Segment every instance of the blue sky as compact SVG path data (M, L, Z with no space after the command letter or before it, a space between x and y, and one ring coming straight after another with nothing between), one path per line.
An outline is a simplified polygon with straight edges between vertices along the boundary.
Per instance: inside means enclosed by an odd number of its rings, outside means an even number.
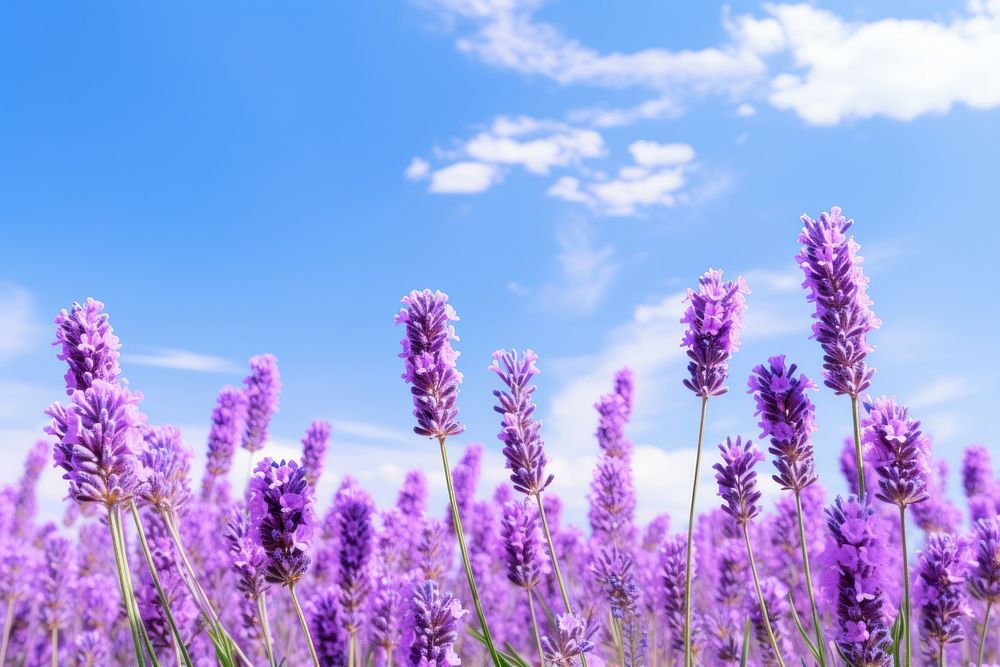
M16 478L21 455L40 430L44 406L60 397L62 369L54 357L50 322L59 309L89 295L104 300L126 349L123 366L152 421L177 424L200 455L216 390L241 379L246 357L267 350L279 356L285 386L272 452L291 455L311 418L330 418L336 427L321 497L345 470L359 475L380 501L390 501L406 467L420 465L437 479L435 449L412 434L392 317L402 293L425 286L447 291L461 316L464 441L487 442L489 486L501 479L488 355L502 346L532 347L541 355L538 398L560 493L579 520L595 451L592 404L620 365L630 364L639 376L633 436L638 446L641 516L683 507L697 423L696 401L681 388L680 295L709 266L744 275L752 288L744 348L733 361L733 392L710 405L709 441L756 432L744 379L752 366L781 351L818 378L820 351L808 338L809 312L794 261L799 215L839 205L855 220L883 329L873 336L877 391L910 402L954 472L969 441L995 446L994 419L1000 365L989 338L999 323L990 283L998 236L993 222L1000 134L1000 3L983 0L966 4L825 2L789 5L631 2L617 4L494 0L427 0L407 3L172 3L168 5L20 3L0 9L0 386L0 439L7 457L3 480ZM847 403L819 392L817 456L829 490L843 490L835 461L850 422ZM43 486L50 509L64 490L53 472Z

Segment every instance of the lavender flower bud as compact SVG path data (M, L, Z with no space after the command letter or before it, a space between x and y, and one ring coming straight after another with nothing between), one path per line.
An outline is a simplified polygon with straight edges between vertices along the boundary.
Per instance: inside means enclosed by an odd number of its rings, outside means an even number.
M921 609L921 619L922 639L935 653L946 644L963 641L963 619L971 616L964 588L970 556L966 539L943 533L936 533L928 536L927 546L919 553L916 576L917 582L915 600Z
M120 342L110 325L108 315L103 312L104 304L89 297L82 305L76 302L72 304L71 311L61 310L55 321L56 327L56 345L61 345L61 350L57 356L59 360L67 362L69 368L65 376L67 395L72 396L75 391L88 389L96 379L113 384L117 383L119 372Z
M860 247L847 233L855 221L843 217L840 207L832 207L830 213L822 213L817 221L804 214L801 219L804 225L799 237L802 248L796 259L806 276L803 286L808 292L808 300L815 304L813 335L824 351L824 383L838 394L858 395L869 387L875 370L867 367L865 357L873 349L866 341L867 333L882 325L871 309L872 303L866 292L869 282L861 266L863 259L856 254Z
M80 633L75 640L76 666L81 667L102 667L108 664L111 651L111 646L106 636L100 632L93 630Z
M554 641L547 636L542 636L542 643L545 656L545 660L559 667L573 667L579 663L580 657L594 649L594 645L591 639L594 630L589 630L581 619L570 613L557 615L557 620L559 635L558 640Z
M911 512L916 524L927 533L941 532L946 533L955 533L962 519L962 511L951 501L946 492L946 481L948 474L948 464L943 458L929 466L926 488L928 496L925 500L912 506Z
M722 509L734 519L738 525L743 526L760 513L760 502L761 494L756 487L756 473L752 468L765 457L749 439L744 444L738 435L735 441L730 438L719 446L722 456L723 462L714 464L713 468L716 472L716 479L719 489L717 494L725 500Z
M144 483L140 485L138 494L143 501L160 512L176 513L186 504L190 496L189 481L191 452L182 446L180 430L173 426L146 427L144 434L145 445L139 457L140 462L144 468Z
M775 456L774 464L778 472L773 478L782 488L800 491L817 480L811 436L816 429L813 404L806 394L807 390L815 389L816 385L803 374L796 378L797 365L793 364L786 366L785 355L779 355L768 359L768 367L757 365L748 381L749 392L754 395L757 408L755 414L760 417L761 438L769 438L770 444L768 451Z
M50 531L43 541L43 560L40 581L40 608L42 624L47 631L51 632L69 627L73 612L71 601L75 593L75 560L72 553L72 546L70 540ZM54 531L56 527L50 526L49 530Z
M963 458L963 466L962 470L963 484L973 522L981 518L989 519L1000 514L1000 483L995 479L989 452L985 447L973 445L966 448Z
M23 535L30 528L35 517L37 506L36 489L42 472L52 452L52 445L47 440L37 440L30 449L25 461L24 472L16 487L14 521L13 530Z
M441 593L434 582L425 581L414 587L411 605L413 616L413 639L410 647L409 664L414 667L423 667L427 665L450 666L462 664L453 647L458 638L458 621L468 612L462 608L459 601L447 592Z
M975 566L969 574L969 586L972 597L993 603L1000 602L1000 517L995 517L991 519L979 519L975 525L974 537L976 541L974 556Z
M246 425L247 403L246 393L226 385L220 392L211 416L211 425L208 438L208 447L205 473L202 483L202 497L208 499L217 479L225 479L231 469L236 446Z
M420 532L420 538L416 548L418 556L418 568L420 576L424 579L439 583L443 582L444 578L450 567L450 546L445 543L447 532L446 524L442 521L428 520L423 525Z
M630 459L632 454L633 446L625 434L625 428L631 414L634 386L633 372L629 369L624 367L615 374L614 391L601 396L595 406L599 416L596 436L603 455L611 457Z
M538 524L537 511L532 511L523 503L512 501L505 504L501 527L501 534L506 555L507 578L515 585L529 590L538 585L541 580L541 548Z
M311 636L321 665L347 665L348 657L347 638L344 632L340 609L337 596L333 591L317 594L313 600L310 620Z
M328 421L317 420L312 422L302 440L303 450L303 466L306 471L306 479L314 487L322 473L332 425Z
M497 390L493 392L499 403L493 409L502 415L501 430L497 437L504 443L503 453L506 460L506 466L511 472L510 477L515 489L529 496L543 491L553 480L553 476L544 474L547 461L540 435L541 423L534 419L535 406L532 396L536 389L530 379L540 371L534 366L538 356L531 350L526 350L522 356L516 351L499 350L493 354L493 362L489 369L496 373L508 388L509 392Z
M313 488L305 481L305 470L294 461L273 461L266 457L256 467L248 488L248 504L252 534L258 539L267 559L265 578L268 582L289 586L294 585L306 572L310 563L309 551L317 522L313 506L314 502Z
M233 513L227 525L226 538L229 543L228 555L231 564L237 575L237 588L247 600L255 602L269 587L265 579L265 571L267 564L267 557L259 543L252 534L247 512L241 508L237 508Z
M659 575L661 587L660 594L661 608L666 618L666 623L671 633L672 646L675 650L684 651L685 608L686 602L685 592L686 588L685 576L686 572L686 548L685 535L675 534L668 537L660 551L659 558ZM695 559L692 559L692 575L694 575Z
M595 467L589 496L590 508L588 515L593 535L598 540L605 543L624 545L630 544L634 538L634 520L636 501L630 462L624 459L602 456Z
M927 499L926 483L928 472L927 464L929 443L920 430L920 422L909 417L907 408L897 404L894 399L883 397L872 401L866 401L865 406L869 414L864 422L863 440L870 445L879 479L879 490L875 496L888 503L895 504L901 508Z
M252 453L262 449L268 437L268 429L272 416L278 412L281 383L276 357L270 353L251 357L249 364L251 372L244 380L247 405L242 447Z
M418 469L408 471L397 499L397 507L404 516L413 519L419 518L426 513L428 505L428 494L426 477L422 471Z
M698 396L704 398L721 395L728 390L723 386L728 376L728 360L739 348L746 297L750 292L742 278L733 281L723 282L722 271L711 269L699 279L699 291L688 290L687 301L689 305L680 323L688 325L681 345L687 347L687 354L690 360L688 367L690 378L684 380L684 385Z
M375 509L373 501L367 492L358 487L351 487L337 494L335 510L337 518L337 541L339 545L339 568L337 574L337 584L340 589L340 602L343 613L341 620L349 634L357 632L361 626L363 606L370 586L367 568L371 557L373 541L372 515Z
M467 516L470 509L475 500L476 489L481 472L483 448L480 443L471 443L457 464L452 468L452 474L456 503L461 517ZM444 514L449 529L453 531L451 505L446 505Z
M406 333L401 343L405 369L402 378L410 385L417 425L413 428L417 434L437 438L443 438L463 432L465 428L458 420L457 399L462 376L457 370L456 363L459 353L452 348L451 341L459 340L449 322L459 319L454 309L447 303L448 297L443 292L413 291L401 300L404 306L396 316L395 323L405 325Z
M405 611L405 601L398 582L389 572L384 572L376 577L376 591L372 602L371 627L372 643L377 648L378 664L387 664L389 656L395 656L402 640Z

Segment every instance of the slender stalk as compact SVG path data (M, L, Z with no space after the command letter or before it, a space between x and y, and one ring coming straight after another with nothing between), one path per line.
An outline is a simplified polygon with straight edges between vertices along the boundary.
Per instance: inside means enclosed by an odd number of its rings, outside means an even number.
M528 599L530 616L535 637L537 650L538 650L540 664L544 666L545 662L544 653L541 642L540 632L535 611L532 594L530 589L526 589Z
M170 629L185 665L193 665L191 657L177 627L168 599L164 591L150 550L145 532L134 499L130 503L130 508L136 527L139 540L146 562L148 569Z
M262 628L263 641L266 654L270 667L276 667L272 643L266 603L266 593L262 592L257 599L258 612Z
M693 657L691 637L691 617L692 603L691 599L693 534L696 499L706 415L708 397L702 397L696 456L688 523L685 580L685 612L684 635L685 667L693 667Z
M748 525L744 524L743 531L750 565L757 597L764 624L765 629L767 633L769 642L775 654L776 659L780 667L785 667L777 642L770 623L769 617L761 589L756 565L749 537Z
M0 665L6 665L6 656L8 648L10 635L12 628L15 599L12 594L8 599L4 624L2 642L0 645Z
M117 527L118 508L108 508L108 523L111 534L116 566L116 570L123 602L133 639L137 662L140 665L145 665L147 661L144 654L143 643L137 624L136 609L133 605L130 588L126 579L125 572L127 565L122 566L124 557Z
M856 461L859 497L864 497L866 492L864 472L864 465L862 449L860 425L859 404L859 400L857 395L851 395L853 426L853 431L855 446Z
M145 647L149 660L154 667L159 667L160 664L139 609L130 567L129 567L127 554L128 552L123 523L119 507L116 513L115 529L120 546L122 556L123 572L127 585L134 615L140 632L140 636Z
M58 659L58 629L54 627L51 630L51 663L52 667L58 667L59 664Z
M825 642L815 599L805 532L800 490L795 490L795 496L799 534L803 563L805 580L811 608L812 619L817 641L820 667L826 667L826 655Z
M624 652L624 636L620 621L616 620L612 615L611 619L612 625L615 629L615 640L618 658L618 664L624 667L625 663Z
M320 667L319 661L305 617L296 595L294 585L289 585L288 588L290 596L304 635L306 639L312 661L314 667Z
M451 508L453 522L471 594L481 626L483 636L492 661L496 667L501 667L502 665L494 645L487 623L475 581L460 519L450 467L448 461L445 441L445 437L438 437Z
M566 613L573 614L572 607L561 571L544 509L544 504L540 493L535 494L540 520L547 545L553 569L560 591L563 601ZM580 655L582 667L588 667L587 661L585 655Z
M944 649L944 645L940 643L938 654L938 663L939 667L946 667L946 659Z
M977 663L976 667L981 667L983 662L985 649L985 641L989 624L992 600L987 602L982 628L980 632Z
M355 636L353 632L349 634L348 641L348 667L356 667Z
M910 626L911 607L909 574L905 517L905 506L900 506L900 519L902 550L903 584L904 588L904 627L906 658L904 664L908 667L912 665L911 637Z

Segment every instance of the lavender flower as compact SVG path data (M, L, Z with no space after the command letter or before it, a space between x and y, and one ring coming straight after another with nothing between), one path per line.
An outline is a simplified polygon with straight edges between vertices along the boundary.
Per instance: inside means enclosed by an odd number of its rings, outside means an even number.
M883 397L864 403L869 415L864 422L863 440L870 445L875 462L875 469L879 476L879 490L875 497L902 508L927 499L926 483L928 474L927 462L929 443L920 430L920 422L909 417L907 408L897 404L894 399Z
M414 587L411 605L413 616L413 640L410 647L409 662L413 667L460 665L461 662L453 647L458 637L458 621L467 613L460 604L450 593L440 592L436 584L430 581L425 581Z
M780 631L783 627L788 606L786 601L787 589L778 579L769 575L761 580L761 591L770 626L780 650L784 656L790 653L785 633ZM778 659L770 642L760 603L749 595L746 599L746 607L750 617L755 636L761 651L762 663L766 665L778 664Z
M399 584L395 577L388 572L383 572L376 577L374 598L372 602L371 621L372 643L377 649L380 660L379 664L386 664L388 658L395 655L402 640L404 627L405 601Z
M450 545L446 545L445 540L447 531L445 522L434 520L427 520L421 528L419 540L416 549L418 556L418 568L420 576L424 579L440 583L444 580L445 573L450 569Z
M661 586L660 592L661 608L666 618L666 622L671 634L673 649L684 652L685 597L686 546L684 534L675 534L668 537L660 551L659 560L659 575ZM692 570L694 570L694 559L692 559Z
M497 437L504 443L503 453L506 460L506 467L511 471L510 478L516 490L530 496L542 492L553 480L553 476L545 474L546 457L540 435L541 423L534 419L535 406L532 396L536 389L530 379L540 371L534 366L538 356L531 350L527 350L521 355L516 351L499 350L493 354L493 361L490 370L496 373L508 388L509 392L497 390L493 392L499 403L493 409L502 415L501 430Z
M1000 602L1000 517L995 517L991 519L981 519L976 522L974 536L976 543L974 558L975 566L969 574L969 589L974 598L992 603Z
M602 456L594 469L594 478L591 483L589 518L592 531L596 539L603 542L623 545L630 544L634 537L634 520L636 500L630 465L625 459Z
M580 658L594 649L594 645L591 640L592 630L588 630L583 621L572 613L557 615L557 620L559 635L558 640L554 641L547 636L542 636L542 643L545 654L545 660L559 667L572 667L579 663Z
M476 489L481 472L483 448L480 443L472 443L467 447L463 456L453 468L452 473L456 504L461 517L467 516L470 509L475 500ZM446 520L450 529L454 530L452 523L453 519L450 504L445 511Z
M531 510L522 503L513 501L505 503L501 527L501 535L506 556L507 577L514 585L530 590L540 583L542 574L541 559L541 548L537 512Z
M449 322L459 319L454 309L447 303L448 296L439 292L413 291L402 299L403 307L396 316L395 323L405 325L406 334L401 343L405 369L402 377L411 387L417 425L413 428L417 434L440 439L463 432L465 428L458 420L457 399L462 376L456 369L457 353L450 342L459 340Z
M74 302L69 313L63 308L56 319L56 345L61 345L61 350L57 356L59 360L67 362L69 368L65 376L67 395L72 396L76 390L86 390L98 379L115 385L120 374L119 361L120 342L109 323L108 315L103 312L104 304L89 297L84 304Z
M396 506L404 516L413 519L417 519L426 513L428 492L426 478L422 471L418 469L408 471L398 496Z
M324 465L324 459L328 445L332 425L328 421L315 420L311 424L302 440L303 450L303 466L306 470L306 478L311 485L315 486L322 473Z
M880 327L881 323L871 310L872 302L866 292L869 282L861 266L863 259L856 254L860 247L847 233L855 221L843 217L840 207L832 207L830 213L822 213L817 221L804 214L801 219L804 225L799 237L802 248L796 259L806 276L803 286L808 292L808 300L815 304L813 336L824 349L824 383L837 393L857 396L869 387L875 371L866 365L865 356L873 349L867 342L866 336L872 330Z
M31 525L36 513L37 506L36 489L41 475L46 463L51 455L52 447L48 441L38 439L30 449L25 461L23 474L16 487L16 493L14 501L15 509L13 516L15 524L13 529L23 535Z
M936 532L955 533L962 518L961 511L946 494L946 482L948 474L948 463L942 458L929 466L926 488L928 496L925 500L912 506L911 511L917 525L926 532L931 533Z
M886 547L880 540L874 507L865 500L853 495L845 499L838 496L827 510L828 528L827 545L823 555L822 588L835 608L838 627L836 644L847 664L884 667L893 663L890 653L892 640L885 622L884 598L882 573L886 571Z
M803 374L795 378L796 364L786 365L785 356L779 355L768 359L768 367L757 365L748 381L749 392L754 395L757 408L755 414L760 417L761 438L770 438L769 452L775 456L774 464L778 472L773 479L785 489L800 491L817 480L811 435L816 430L813 405L805 391L817 388L815 384Z
M963 457L963 466L962 470L963 484L973 521L983 518L991 518L1000 514L1000 485L995 478L989 452L985 447L973 445L966 448Z
M294 461L273 461L266 457L256 467L248 488L248 507L253 534L258 538L267 558L265 579L270 582L292 587L306 572L310 563L309 551L317 520L313 507L314 502L313 489L305 479L305 470Z
M717 494L725 500L722 509L734 519L738 525L744 526L761 512L759 503L761 495L756 486L756 473L753 469L754 465L765 458L759 449L748 440L744 443L738 435L735 441L730 438L723 444L719 445L723 461L712 466L716 471L716 479L719 489Z
M120 386L96 379L88 389L74 391L72 405L67 408L58 403L53 404L46 412L53 420L45 430L58 438L54 453L56 465L65 471L63 478L69 482L69 496L79 503L97 502L112 508L133 494L142 480L142 471L137 459L142 440L141 428L146 420L137 407L142 397Z
M630 459L633 447L625 434L625 428L631 414L634 391L634 380L632 371L626 367L615 373L614 389L611 393L603 395L594 406L599 416L596 436L602 452L605 456Z
M189 481L191 452L182 447L180 430L173 426L146 427L144 434L145 445L139 457L140 462L143 466L144 483L139 487L139 495L143 501L159 512L176 513L186 504L190 496Z
M252 536L248 513L241 508L236 508L227 526L226 538L229 543L228 555L232 566L237 575L237 588L247 600L255 602L269 587L265 579L265 571L267 564L267 557L259 542Z
M312 602L312 611L310 620L311 636L321 665L347 665L348 657L348 642L343 629L343 623L340 617L340 608L337 596L334 592L328 591L317 595Z
M208 447L205 474L202 483L202 497L208 499L216 481L227 476L231 468L236 445L245 426L247 407L247 397L243 392L230 386L225 386L220 392L211 416L211 425L208 438Z
M76 664L80 667L102 667L108 664L111 651L111 647L106 636L100 632L92 630L80 633L75 640Z
M687 301L689 305L680 323L689 325L680 344L688 348L690 378L684 380L684 385L698 396L705 399L725 393L728 389L723 386L728 376L728 361L731 355L739 349L746 295L750 293L743 279L723 282L722 271L711 269L699 279L699 291L688 290Z
M247 407L242 447L252 453L261 450L268 437L268 429L271 418L278 410L281 387L280 376L276 357L270 353L251 357L249 364L251 372L244 380Z
M75 562L70 541L54 532L56 527L50 526L43 543L43 560L40 581L40 607L42 624L47 631L52 632L67 628L70 624L73 612L71 601L75 592Z
M370 586L367 568L371 557L374 536L371 520L374 509L374 502L367 492L358 487L350 487L337 494L335 508L338 525L336 534L339 547L339 568L337 574L337 584L340 589L339 598L343 614L341 621L349 634L355 634L361 627L364 601Z
M965 594L965 584L969 560L968 545L964 538L942 533L935 533L928 537L927 546L919 554L916 576L917 580L917 591L916 600L921 609L921 628L923 632L923 639L936 654L945 644L963 641L963 619L972 615Z

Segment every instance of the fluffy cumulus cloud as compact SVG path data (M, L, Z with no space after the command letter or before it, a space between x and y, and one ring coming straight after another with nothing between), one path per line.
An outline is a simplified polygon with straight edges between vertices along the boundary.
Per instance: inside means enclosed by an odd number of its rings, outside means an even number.
M500 180L501 176L499 170L493 165L472 161L462 161L447 166L433 172L431 176L430 191L434 193L449 194L471 194L485 191Z

